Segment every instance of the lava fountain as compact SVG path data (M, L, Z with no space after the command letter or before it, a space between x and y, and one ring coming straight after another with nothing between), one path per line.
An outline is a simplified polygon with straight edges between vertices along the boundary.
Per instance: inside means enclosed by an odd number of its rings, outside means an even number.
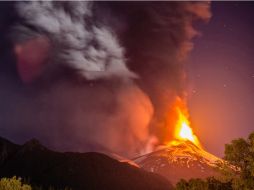
M174 136L175 138L176 139L180 141L190 141L200 148L202 148L202 147L197 137L194 133L190 123L189 118L188 111L185 104L183 100L179 98L177 98L175 107L175 111L177 115L177 120L176 120Z

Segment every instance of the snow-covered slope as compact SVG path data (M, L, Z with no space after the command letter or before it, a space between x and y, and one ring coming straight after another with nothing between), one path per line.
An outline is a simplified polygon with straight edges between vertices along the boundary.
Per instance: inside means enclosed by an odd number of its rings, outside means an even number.
M185 179L196 178L205 178L211 176L218 176L219 174L218 169L215 169L226 163L225 161L207 152L203 149L198 147L189 141L174 141L166 146L162 147L158 150L149 154L139 157L134 159L134 162L138 164L138 165L146 170L157 173L165 177L169 180L174 184L178 182L181 178Z

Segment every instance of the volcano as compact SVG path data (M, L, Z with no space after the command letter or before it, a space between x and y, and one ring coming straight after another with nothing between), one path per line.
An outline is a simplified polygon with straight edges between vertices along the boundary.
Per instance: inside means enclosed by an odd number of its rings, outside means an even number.
M206 151L202 146L198 138L193 131L189 117L188 111L185 100L178 97L175 102L173 108L176 114L176 121L174 129L174 140L168 142L164 145L157 148L157 150L151 153L142 156L136 157L133 161L142 168L148 171L156 173L161 175L168 179L171 183L176 184L180 179L184 179L188 180L192 178L200 178L202 179L213 176L220 176L222 169L231 169L235 170L235 167L230 165L225 161Z
M133 159L140 167L148 171L156 173L161 175L168 179L171 183L175 184L181 179L200 178L204 179L210 176L219 176L220 174L219 170L225 165L233 169L233 167L228 164L224 160L217 157L209 153L202 148L196 145L192 142L187 140L186 141L176 140L165 146L161 147L156 151Z

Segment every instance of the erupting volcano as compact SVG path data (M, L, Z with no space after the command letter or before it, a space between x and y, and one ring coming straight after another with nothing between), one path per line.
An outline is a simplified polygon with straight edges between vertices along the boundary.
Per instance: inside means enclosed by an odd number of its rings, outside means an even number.
M157 173L165 177L175 185L181 178L185 179L196 178L205 178L211 176L216 176L220 175L219 170L221 167L226 166L233 168L223 160L211 154L205 150L201 145L197 137L194 133L191 127L187 110L184 101L177 97L174 108L177 117L175 127L174 135L174 139L166 143L166 145L162 146L155 151L146 155L135 158L134 161L140 166L146 170Z
M253 130L254 122L253 116L254 108L251 101L254 94L254 61L253 57L254 45L252 23L254 6L250 3L232 2L228 4L224 2L196 1L22 1L0 2L0 166L0 190L1 178L15 176L27 179L42 188L56 185L56 189L64 188L76 190L118 189L125 190L172 190L181 179L216 177L222 175L225 170L240 171L247 183L254 169L254 137L245 141L241 138L228 144L234 137L245 136ZM251 171L244 172L244 168L250 168Z

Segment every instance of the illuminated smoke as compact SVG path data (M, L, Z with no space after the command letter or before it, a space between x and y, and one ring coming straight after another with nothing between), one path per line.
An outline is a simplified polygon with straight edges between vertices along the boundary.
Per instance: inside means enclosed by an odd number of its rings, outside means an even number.
M16 55L17 63L7 62L18 66L18 73L6 74L0 80L1 87L7 90L1 94L2 107L0 109L1 115L0 122L1 126L0 131L2 135L20 142L33 137L37 138L45 144L52 148L67 151L89 151L108 150L125 156L130 157L145 151L151 151L156 142L164 141L169 130L163 123L165 114L170 110L170 106L177 96L184 97L185 81L184 61L187 54L192 48L191 40L197 33L192 26L192 22L198 19L208 20L210 16L209 3L205 2L66 2L39 2L16 2L14 7L17 17L8 27L8 33ZM31 56L35 55L32 60L23 52L31 52ZM28 66L29 72L23 72ZM48 45L41 46L41 42ZM40 52L46 54L41 57ZM18 82L21 77L23 83ZM7 71L7 66L2 66Z

